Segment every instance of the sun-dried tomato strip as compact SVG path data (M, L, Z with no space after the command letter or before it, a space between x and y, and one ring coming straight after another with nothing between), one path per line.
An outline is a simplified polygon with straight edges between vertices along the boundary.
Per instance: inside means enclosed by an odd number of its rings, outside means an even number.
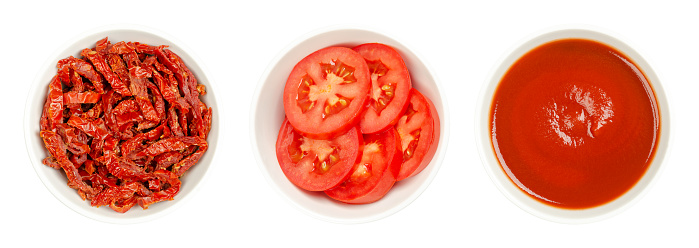
M141 158L145 156L145 153L138 153L146 147L142 142L155 140L163 136L168 136L167 132L169 132L167 126L162 125L153 129L148 132L139 134L130 139L121 143L121 150L122 156L127 157L133 160Z
M121 213L128 211L136 202L135 195L142 195L144 196L152 194L144 185L138 182L130 182L121 186L111 187L103 191L92 199L91 204L93 206L97 206L108 205L114 210Z
M48 130L54 130L56 124L63 123L63 98L62 87L58 77L55 76L49 84L48 97L47 101L49 102L48 115Z
M146 141L146 137L143 133L137 135L130 139L121 143L121 150L122 156L123 156L132 160L137 159L133 156L139 151L142 150L146 147L145 146L142 142Z
M57 65L58 70L56 75L62 83L69 87L72 87L73 85L71 81L71 74L73 73L68 63L58 61L60 62Z
M93 174L96 170L95 165L93 161L94 160L88 160L83 163L84 170L89 174Z
M189 103L181 96L178 87L178 83L174 75L170 74L163 82L163 86L159 86L164 97L169 103L177 108L181 112L188 113L191 107Z
M99 101L91 108L86 112L85 112L84 116L86 119L93 120L100 118L101 115L103 110L101 98L100 96L100 101Z
M120 94L116 94L114 91L110 90L102 96L103 108L105 123L109 128L114 135L121 137L121 133L117 131L119 131L119 126L117 125L116 118L112 113L114 107L121 98Z
M142 120L137 123L136 131L141 131L149 129L157 126L159 123L158 121Z
M138 198L138 203L143 209L147 209L151 204L162 201L168 200L172 200L179 191L180 190L181 182L178 177L173 173L169 171L165 170L158 170L152 173L157 177L161 182L169 185L168 188L161 191L153 192L153 194L148 196Z
M211 128L212 118L212 110L211 108L207 108L202 117L202 122L199 129L199 137L206 139L207 138Z
M113 153L109 153L104 156L97 159L98 162L105 164L110 174L115 176L120 179L131 179L139 181L146 181L152 177L141 168L139 167L131 161L118 156Z
M124 213L131 209L137 202L137 200L135 197L133 197L120 201L115 201L110 203L109 206L112 209L116 212L120 213Z
M80 155L70 155L69 159L76 167L80 167L83 163L87 161L87 155L88 154L84 153Z
M160 63L156 60L153 65L154 65L155 69L158 71L168 75L172 75L173 73L167 68L162 64Z
M112 70L108 64L105 57L100 53L86 48L82 50L81 55L89 59L92 63L97 71L100 72L115 91L123 95L127 95L130 94L128 89L126 85ZM104 93L103 91L99 93Z
M112 109L111 114L116 115L121 115L126 113L138 111L140 109L139 108L135 100L125 100L120 102L117 106Z
M137 42L132 42L134 43L130 43L135 49L138 53L142 53L154 55L159 56L158 53L162 51L164 49L170 47L166 45L164 45L154 46L143 43ZM158 59L163 59L159 57L158 57Z
M92 84L97 92L101 94L104 93L104 89L102 75L97 72L94 68L93 65L81 59L78 59L72 56L68 57L70 58L64 59L75 72L88 79Z
M63 93L63 98L64 104L88 103L96 103L100 100L101 94L99 94L95 92L90 91L80 92L71 91L69 92Z
M68 178L68 185L72 188L78 189L86 194L91 195L98 193L91 187L84 182L78 172L77 168L73 164L67 157L65 145L61 139L59 135L52 131L41 131L40 134L44 142L45 146L49 152L56 160L63 170Z
M111 43L109 42L108 37L106 37L102 39L97 41L96 44L95 50L101 53L106 53Z
M76 116L71 116L67 123L72 126L77 128L82 131L94 138L100 139L104 139L108 134L109 136L109 131L107 130L103 120L99 119L94 121L90 121L86 119Z
M117 89L112 85L113 88L120 94L124 96L131 96L132 94L129 89L130 79L128 74L128 70L125 63L119 55L110 53L106 55L106 60L114 74L118 76L118 78L123 82L123 88L120 84Z
M157 60L156 56L148 56L141 62L146 66L150 66L154 65L155 62L157 62Z
M61 165L58 162L55 157L51 156L44 158L42 161L43 164L55 169L61 169Z
M77 103L75 104L64 104L64 111L63 115L64 117L69 116L82 116L84 112L82 106L82 104Z
M117 125L121 128L118 128L121 130L124 125L133 122L139 122L145 119L141 113L142 112L127 112L127 113L116 115L116 121Z
M102 156L103 152L103 150L104 140L93 140L91 143L90 147L90 151L89 154L91 158L97 158Z
M182 130L184 136L186 136L190 135L190 131L191 131L188 126L188 122L187 113L179 112L179 116L178 117L180 122L179 123L180 126Z
M178 162L184 158L184 155L178 151L169 151L171 152L166 152L156 156L154 159L156 161L157 165L156 169L166 169L170 166Z
M182 150L193 144L186 142L185 137L170 137L172 138L163 139L156 142L147 147L145 151L147 156L156 156L162 153L170 151Z
M82 76L80 76L80 74L71 69L70 72L70 85L72 85L72 90L77 92L81 92L85 90L86 88L86 86L83 80Z
M40 120L40 129L41 131L48 130L50 129L49 125L49 117L48 119L49 112L49 108L51 103L50 99L46 99L45 103L42 110L42 114Z
M181 128L179 124L178 117L176 110L174 108L170 108L168 111L168 118L167 122L174 136L180 137L184 135Z
M139 66L129 67L129 76L131 81L130 88L132 93L135 97L135 99L138 104L141 111L146 119L153 121L158 121L158 115L149 99L148 100L147 86L146 86L148 82L147 77L149 73L145 68Z
M113 54L120 54L118 55L134 52L134 48L123 41L121 41L114 44L109 48L108 53Z
M170 65L164 63L169 69L176 68L178 69L175 71L176 77L179 81L179 86L181 91L184 95L185 100L192 106L193 112L193 118L192 122L196 124L201 121L201 112L197 111L200 107L199 105L198 92L196 89L197 82L196 79L189 69L184 64L180 57L171 51L166 49L161 49L162 53L167 57L170 62Z
M191 167L199 161L208 148L208 143L204 140L198 137L191 137L195 140L195 144L199 147L197 151L183 159L179 162L173 166L172 170L176 175L181 176Z
M166 112L165 103L163 97L160 93L160 91L157 86L153 83L151 82L147 82L146 86L149 91L151 96L153 100L153 106L158 116L158 121L164 121L166 118Z
M117 180L116 178L112 178L106 177L98 173L93 173L86 176L83 176L83 180L87 180L90 181L93 186L96 185L104 186L109 187L116 187L117 185ZM91 173L89 172L86 170L87 173Z

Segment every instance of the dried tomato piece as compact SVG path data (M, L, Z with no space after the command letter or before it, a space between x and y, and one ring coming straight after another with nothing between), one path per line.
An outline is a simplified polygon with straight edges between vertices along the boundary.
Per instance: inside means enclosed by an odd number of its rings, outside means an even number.
M116 73L112 71L105 58L102 54L92 50L86 48L82 50L81 55L89 59L93 64L96 70L100 72L115 91L123 95L128 95L130 94L129 90Z
M64 171L69 180L68 185L72 188L78 189L84 193L89 195L93 195L97 193L94 189L81 180L82 179L78 172L77 168L73 164L67 157L65 145L61 139L59 135L54 132L50 131L41 131L40 134L44 142L45 146L51 155L56 161Z
M92 121L82 118L78 116L71 116L68 121L67 124L72 126L84 132L88 135L98 139L104 139L108 134L109 136L109 131L107 130L103 120L99 119Z
M162 201L167 200L172 200L177 193L178 193L180 189L181 183L178 176L171 172L166 170L158 170L153 173L160 181L160 182L169 185L166 189L159 191L155 192L151 195L143 197L138 198L138 203L143 209L147 209L151 204Z
M62 87L58 77L54 77L49 85L48 98L49 105L47 110L48 124L48 130L54 130L56 124L63 123L63 100Z
M64 104L88 103L96 103L100 100L101 96L102 95L95 92L89 91L82 92L78 92L70 91L72 92L63 93L63 98Z
M138 182L130 182L120 186L112 187L108 188L97 195L92 199L91 204L93 206L111 205L117 206L121 210L127 210L136 203L135 195L143 195L143 196L152 194L144 185ZM125 205L123 201L132 201L132 203ZM122 204L115 204L120 203Z
M104 93L104 86L102 83L103 79L101 74L100 74L94 69L93 65L81 59L78 59L72 56L68 57L70 58L65 59L64 63L68 63L73 70L90 81L95 88L98 93ZM59 66L61 63L59 60Z

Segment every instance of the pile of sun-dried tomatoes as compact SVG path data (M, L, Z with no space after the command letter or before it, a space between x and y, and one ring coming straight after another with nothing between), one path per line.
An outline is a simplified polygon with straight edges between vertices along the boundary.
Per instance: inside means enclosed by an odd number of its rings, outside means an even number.
M206 93L205 87L199 83L180 57L165 46L153 46L137 42L119 42L112 44L105 38L98 41L94 49L86 48L81 53L82 58L68 57L57 62L58 71L49 84L47 97L40 123L40 135L50 155L42 161L46 165L64 171L68 179L68 186L77 190L81 197L90 201L92 206L107 206L118 212L125 212L138 203L144 210L150 205L159 201L170 200L179 192L181 183L179 178L200 159L208 147L206 139L211 127L212 109L198 98Z

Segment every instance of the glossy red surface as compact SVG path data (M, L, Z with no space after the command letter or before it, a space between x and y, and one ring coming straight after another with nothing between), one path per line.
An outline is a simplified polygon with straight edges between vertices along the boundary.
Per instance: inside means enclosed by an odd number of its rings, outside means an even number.
M612 201L631 189L642 177L653 159L660 133L660 115L653 90L642 71L622 53L611 47L591 40L575 39L565 39L546 43L530 51L513 64L502 78L493 98L490 117L491 143L505 174L523 191L539 201L561 208L580 209L595 207Z

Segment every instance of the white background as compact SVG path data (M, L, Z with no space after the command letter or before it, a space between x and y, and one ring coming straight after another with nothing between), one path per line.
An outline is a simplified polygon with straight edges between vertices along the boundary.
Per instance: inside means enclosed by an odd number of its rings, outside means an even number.
M48 1L36 3L27 1L4 1L0 6L0 103L3 109L0 176L0 245L43 246L47 245L145 247L157 245L177 246L294 247L362 246L419 247L486 246L503 247L512 245L581 247L600 246L699 246L696 236L699 230L699 166L697 162L699 70L699 7L688 2L658 1L649 4L633 1L414 1L243 1L221 4L205 1L167 2L122 1L103 2ZM356 24L375 28L408 45L423 56L434 70L447 96L451 119L451 134L446 155L439 173L426 191L408 207L388 218L365 224L348 225L328 223L305 215L283 200L263 178L251 150L248 121L251 98L262 73L277 53L298 37L313 30L335 24ZM204 63L218 91L220 114L226 116L225 133L206 182L192 199L171 214L146 223L127 225L107 224L83 217L62 204L47 190L36 175L27 156L22 132L24 104L34 77L49 55L70 39L96 27L118 23L140 24L158 29L175 37L191 48ZM581 225L558 224L539 219L523 211L510 202L496 189L484 170L475 147L474 120L477 97L492 68L503 53L524 38L540 30L563 24L586 24L612 31L631 44L649 61L660 78L670 101L672 114L672 136L670 152L661 175L645 197L625 212L604 221Z

